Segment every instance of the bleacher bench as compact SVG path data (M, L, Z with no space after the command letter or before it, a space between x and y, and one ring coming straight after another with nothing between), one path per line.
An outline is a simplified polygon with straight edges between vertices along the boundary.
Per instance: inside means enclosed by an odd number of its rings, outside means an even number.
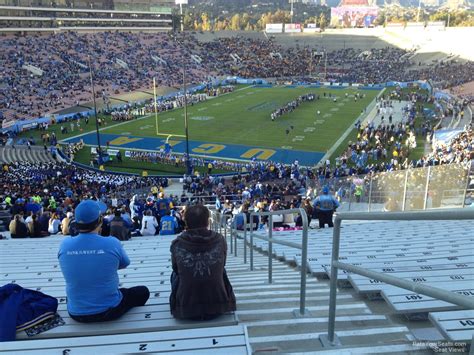
M448 339L452 341L468 341L472 339L474 335L474 310L459 310L461 311L435 312L429 313L429 318L438 330Z
M87 354L150 353L175 353L195 355L220 354L226 355L235 354L251 354L246 328L240 325L223 327L165 331L99 336L92 336L76 338L34 340L6 342L1 343L0 353L19 354Z

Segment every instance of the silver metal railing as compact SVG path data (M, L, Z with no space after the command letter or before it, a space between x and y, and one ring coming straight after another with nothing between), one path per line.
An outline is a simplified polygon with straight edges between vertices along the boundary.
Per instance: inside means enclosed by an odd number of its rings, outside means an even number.
M467 309L474 309L474 298L458 294L438 288L421 284L404 279L369 270L365 268L340 262L339 259L340 235L341 224L343 220L465 220L474 219L474 209L447 209L443 210L410 212L383 212L369 213L365 212L355 213L338 213L335 217L334 223L332 257L330 283L330 295L328 329L328 334L319 336L323 346L334 347L340 345L335 333L336 301L338 269L347 271L374 279L392 285L461 306Z
M301 270L300 293L300 303L299 314L304 316L307 311L305 308L306 296L307 259L308 239L308 219L305 210L301 208L295 208L297 209L292 209L267 212L254 212L250 213L250 242L247 241L247 225L246 216L244 213L244 263L246 263L246 250L248 245L250 249L250 270L253 271L253 238L257 238L268 242L268 282L272 284L272 257L273 243L287 246L301 250ZM293 214L297 213L302 216L302 243L299 244L283 240L273 239L273 215L282 215ZM253 219L254 215L260 217L265 216L269 216L268 227L268 237L261 236L253 234ZM235 235L238 233L230 233Z

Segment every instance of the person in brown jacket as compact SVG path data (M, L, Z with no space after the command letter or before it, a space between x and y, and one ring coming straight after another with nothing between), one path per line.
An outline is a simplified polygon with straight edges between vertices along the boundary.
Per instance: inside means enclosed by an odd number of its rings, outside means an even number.
M211 319L219 315L236 310L236 300L232 287L225 271L227 245L223 236L208 229L209 211L204 205L196 205L187 208L184 216L186 230L175 239L171 245L172 264L173 272L171 276L172 291L170 297L170 306L172 315L176 318L202 320Z

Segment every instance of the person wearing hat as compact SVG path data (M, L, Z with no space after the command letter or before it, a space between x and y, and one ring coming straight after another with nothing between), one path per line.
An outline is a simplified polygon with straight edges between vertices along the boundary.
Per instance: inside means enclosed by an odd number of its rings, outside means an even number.
M314 208L318 211L317 215L319 220L319 228L324 228L327 223L329 228L333 227L333 219L332 221L334 211L339 207L339 203L333 196L329 194L329 186L324 186L322 190L323 194L319 196L315 199L313 204Z
M84 200L75 208L75 219L79 234L75 237L66 237L61 244L58 254L59 263L66 282L66 293L68 300L67 307L69 315L75 320L81 322L100 322L113 320L118 318L134 307L145 305L149 297L149 289L143 285L130 288L119 288L119 279L117 270L125 268L131 263L119 240L113 237L103 237L99 235L102 223L101 208L97 202L92 200Z

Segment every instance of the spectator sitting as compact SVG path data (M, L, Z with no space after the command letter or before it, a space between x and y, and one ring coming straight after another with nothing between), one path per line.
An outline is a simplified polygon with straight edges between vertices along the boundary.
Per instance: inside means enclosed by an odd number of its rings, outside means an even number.
M227 245L223 236L208 229L209 211L204 205L195 205L187 208L185 215L186 231L179 235L172 243L171 248L173 273L171 277L172 291L170 297L170 306L173 316L180 319L194 319L201 320L210 319L222 314L236 310L236 299L225 271Z
M41 238L49 235L47 234L49 233L43 233L41 227L41 225L36 214L31 215L31 222L28 223L28 227L30 236L32 238Z
M118 289L119 281L117 270L125 268L129 265L130 261L120 242L116 238L99 236L102 223L100 207L97 202L90 200L80 202L75 211L75 218L80 234L76 237L67 237L61 244L58 256L62 272L66 282L66 292L68 300L67 306L70 317L79 322L100 322L113 320L120 317L132 308L145 305L149 297L148 287L142 286Z
M9 229L12 238L24 238L28 237L28 229L25 223L24 223L20 214L17 214L11 222L10 221Z
M49 218L48 228L48 232L51 234L56 234L59 232L59 228L61 223L57 214L58 213L53 213L50 219Z
M71 220L73 216L73 213L71 212L67 212L66 215L66 217L62 219L61 224L61 231L63 235L69 235L69 225Z
M156 228L158 227L158 223L156 219L152 214L152 210L147 210L144 215L142 221L142 226L140 231L141 235L146 236L150 236L158 234L156 233Z
M116 209L114 213L114 217L110 222L110 235L113 236L122 241L129 240L131 236L130 229L127 227L125 222L121 215L122 215L121 210L117 209Z
M162 235L171 235L176 234L176 231L178 227L178 224L176 218L172 216L170 211L167 211L165 215L160 220L160 230L159 234Z

